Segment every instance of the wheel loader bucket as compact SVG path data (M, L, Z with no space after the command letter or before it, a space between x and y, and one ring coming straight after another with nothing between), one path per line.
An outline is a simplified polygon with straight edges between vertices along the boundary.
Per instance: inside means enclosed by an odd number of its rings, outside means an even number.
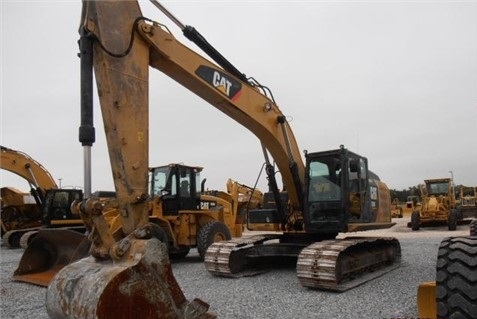
M26 282L46 287L59 270L72 262L88 255L91 243L84 234L76 231L65 229L44 229L39 231L35 237L25 250L22 256L18 267L15 271L13 276L14 280Z
M424 282L419 285L417 294L417 298L418 312L419 318L436 318L437 313L436 304L436 282Z
M155 239L135 239L126 244L130 247L124 255L115 260L99 260L92 256L84 258L65 267L55 276L48 287L46 299L47 312L51 318L100 318L104 319L131 318L215 318L216 316L208 312L208 304L197 299L188 303L173 275L166 244Z

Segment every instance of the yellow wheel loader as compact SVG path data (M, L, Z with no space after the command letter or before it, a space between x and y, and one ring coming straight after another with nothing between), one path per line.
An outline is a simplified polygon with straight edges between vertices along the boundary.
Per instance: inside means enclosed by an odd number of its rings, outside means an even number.
M205 180L201 183L200 178L201 167L195 167L176 164L172 164L151 169L151 189L150 194L152 198L150 209L150 221L160 226L165 232L168 239L171 256L186 256L191 248L197 248L199 255L203 259L207 248L214 242L228 240L234 237L241 237L244 226L243 222L245 211L240 211L239 206L249 205L249 209L256 208L260 201L250 202L247 193L254 196L259 196L259 191L255 191L229 179L227 183L228 192L213 190L205 190L204 184Z

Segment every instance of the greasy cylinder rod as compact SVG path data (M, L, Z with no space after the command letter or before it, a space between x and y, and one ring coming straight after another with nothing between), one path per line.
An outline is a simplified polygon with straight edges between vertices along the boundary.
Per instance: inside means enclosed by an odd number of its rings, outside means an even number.
M79 140L82 144L84 152L84 194L85 198L89 198L91 195L91 148L95 140L95 130L93 120L93 41L91 37L87 35L85 30L82 30L79 42L81 67L81 125L79 128Z

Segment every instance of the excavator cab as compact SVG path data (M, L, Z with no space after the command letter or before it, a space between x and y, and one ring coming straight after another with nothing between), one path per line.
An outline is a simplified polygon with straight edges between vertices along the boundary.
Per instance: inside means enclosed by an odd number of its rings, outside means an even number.
M307 154L306 197L305 213L304 216L306 230L312 232L323 232L336 233L346 231L346 226L351 219L368 219L371 217L367 213L369 206L369 202L365 200L369 186L367 159L359 155L344 149L334 150Z
M157 196L161 197L163 213L166 216L171 216L178 215L180 210L197 210L200 206L200 173L203 168L199 167L187 166L179 164L171 164L169 165L151 168L151 189L150 194L153 198Z
M44 224L50 226L53 221L77 220L79 225L83 223L79 215L73 214L71 210L71 205L75 200L79 201L83 200L83 194L82 190L78 189L53 189L47 191L45 197L44 203L42 206L42 219Z
M340 149L321 152L310 153L306 155L306 185L304 215L304 221L306 232L335 234L342 232L365 230L371 226L377 228L381 227L385 228L392 226L389 213L390 207L390 199L384 183L380 182L379 177L368 169L368 162L366 158L341 147Z

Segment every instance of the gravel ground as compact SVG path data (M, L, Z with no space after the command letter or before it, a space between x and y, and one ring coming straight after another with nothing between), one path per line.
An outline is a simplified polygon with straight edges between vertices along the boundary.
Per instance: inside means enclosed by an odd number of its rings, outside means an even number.
M188 299L199 298L210 304L210 309L223 319L232 318L236 319L315 318L350 318L382 319L401 318L417 318L416 294L419 283L434 280L436 256L439 244L443 237L469 235L469 225L459 225L457 231L449 232L445 227L437 228L422 228L417 232L412 232L406 225L410 218L394 219L397 225L387 230L362 232L360 236L366 235L393 236L400 240L402 252L402 260L401 267L374 280L344 293L336 293L313 290L302 287L299 283L293 267L282 267L257 276L234 279L213 277L206 270L198 258L197 250L193 250L185 259L173 262L173 272L183 291ZM48 317L45 307L46 288L13 281L11 278L24 250L18 249L13 250L1 247L1 307L0 318L44 319Z

